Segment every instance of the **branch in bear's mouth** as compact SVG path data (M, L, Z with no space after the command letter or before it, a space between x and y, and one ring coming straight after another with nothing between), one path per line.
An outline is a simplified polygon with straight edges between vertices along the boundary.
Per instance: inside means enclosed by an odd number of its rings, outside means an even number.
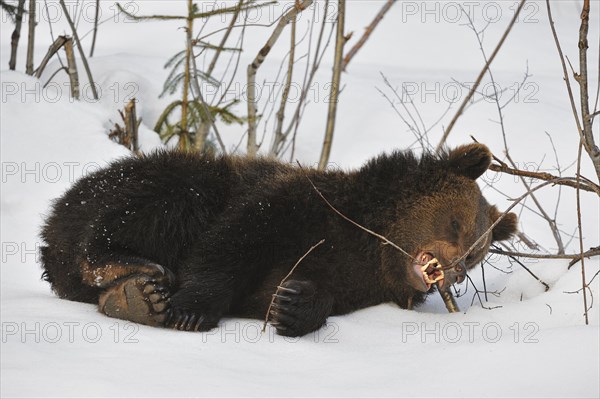
M284 277L278 285L274 294L273 295L266 313L264 322L262 330L262 333L264 333L268 322L270 313L275 299L279 292L282 286L285 282L293 273L299 264L316 248L325 242L325 239L321 239L321 240L310 248L296 263L292 268L288 274Z
M382 241L384 245L390 245L414 261L414 257L384 236L377 233L361 225L348 217L335 208L323 195L310 178L303 168L299 161L297 160L297 164L313 188L325 203L337 214L344 219L368 233L374 236ZM459 311L458 307L454 299L452 294L447 287L445 290L437 289L442 297L449 312L455 312ZM444 267L442 266L441 270L442 277L439 281L443 280L443 271ZM472 251L474 247L469 250Z

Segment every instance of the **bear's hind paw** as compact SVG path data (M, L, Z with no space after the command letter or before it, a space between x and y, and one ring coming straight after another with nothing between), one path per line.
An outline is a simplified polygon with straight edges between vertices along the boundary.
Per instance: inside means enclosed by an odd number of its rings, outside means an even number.
M99 301L99 310L103 313L109 316L151 326L163 326L167 320L168 312L170 308L170 297L169 290L154 278L144 274L139 274L122 279L106 289L100 294Z

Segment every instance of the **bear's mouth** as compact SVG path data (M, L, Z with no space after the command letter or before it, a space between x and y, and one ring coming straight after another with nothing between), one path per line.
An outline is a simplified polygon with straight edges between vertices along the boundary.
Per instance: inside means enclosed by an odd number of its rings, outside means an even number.
M421 279L427 291L430 289L433 284L438 283L439 288L443 285L444 275L443 267L434 255L429 252L420 252L415 259L413 265L415 272Z

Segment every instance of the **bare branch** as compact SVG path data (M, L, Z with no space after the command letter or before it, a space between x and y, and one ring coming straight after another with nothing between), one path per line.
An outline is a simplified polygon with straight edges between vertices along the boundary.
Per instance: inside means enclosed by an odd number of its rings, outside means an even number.
M511 175L533 178L546 181L555 180L559 178L559 177L546 172L534 172L511 168L506 165L491 164L489 168L490 170L501 173L505 173ZM586 191L595 193L600 196L600 186L586 179L587 183L580 183L580 188ZM577 188L577 184L572 181L565 181L556 184Z
M37 69L35 74L36 78L40 78L47 64L53 55L57 53L69 39L67 36L59 36L51 45L48 51Z
M11 36L11 53L9 63L9 70L15 70L16 66L16 62L18 45L20 39L20 35L22 24L24 9L25 0L19 0L16 13L15 14L15 28Z
M481 82L485 74L498 53L504 42L510 32L520 13L526 0L521 0L517 9L513 17L499 42L488 61L484 66L471 89L461 104L455 115L446 129L436 149L438 153L445 143L456 122L462 114L465 108Z
M270 156L276 156L279 152L280 148L284 141L285 137L282 131L285 112L285 109L287 102L292 81L292 76L294 68L296 43L296 22L295 18L292 22L291 31L291 39L287 73L281 97L280 106L276 115L277 116L273 142L270 151Z
M410 258L415 259L411 255L396 244L391 241L384 236L377 233L363 226L346 216L334 207L323 195L313 182L305 171L301 164L297 161L298 165L313 188L321 198L334 212L347 221L366 232L374 236L383 242L384 245L391 245L391 246Z
M263 334L265 332L272 306L274 301L280 290L282 286L285 282L293 273L298 266L313 250L325 242L325 239L321 239L321 240L310 248L296 263L288 273L281 281L278 286L274 295L273 295L266 313L264 322L262 330Z
M261 49L251 64L248 65L247 72L247 81L248 85L247 89L248 107L248 139L247 152L249 156L255 156L258 150L256 139L257 108L256 103L256 73L277 41L286 25L302 11L312 4L314 0L305 0L300 3L296 3L294 7L291 9L282 17L266 43Z
M26 60L26 73L29 75L33 75L33 63L34 41L35 37L36 17L36 0L29 0L28 21L28 42Z
M98 95L92 75L90 68L84 53L83 48L79 39L77 31L72 19L65 4L65 0L58 0L61 6L68 23L72 31L72 34L76 45L79 51L80 57L86 71L94 99L98 101Z
M561 63L563 71L563 78L565 82L572 111L577 126L577 130L581 141L585 144L585 148L593 162L599 181L600 179L600 150L595 146L591 132L591 118L590 121L590 137L587 137L579 117L566 65L565 60L553 21L549 0L546 1L549 22ZM581 41L581 34L587 35L587 20L589 17L589 0L585 0L588 4L587 13L584 8L582 11L582 26L580 29L580 47L585 44L586 48L580 48L580 63L581 61L581 52L585 53L587 49L587 39L583 44ZM590 118L588 109L587 117ZM584 93L582 89L581 93L582 97ZM586 67L586 77L587 75L587 65ZM587 97L587 87L585 91ZM586 78L586 87L587 85L587 76Z
M99 21L100 7L100 0L96 0L95 9L94 25L93 30L92 42L90 52L90 57L93 57L94 53L97 35Z
M336 44L334 56L333 76L332 78L328 112L326 124L326 130L320 158L318 166L318 170L324 170L327 164L329 159L335 126L338 101L340 91L340 87L344 46L346 39L344 35L345 21L345 0L338 0L337 30L336 39Z
M356 54L363 46L369 38L372 33L384 17L385 15L396 1L397 0L388 0L383 6L369 26L365 30L364 34L345 56L342 65L342 70L345 71L348 65Z
M567 259L571 260L575 259L579 260L582 255L581 253L575 254L548 254L532 253L518 252L508 251L500 249L490 249L490 253L514 257L521 257L537 259ZM591 248L591 249L582 253L584 257L588 258L600 255L600 248Z
M66 55L67 63L67 71L70 81L71 92L71 96L75 99L80 99L80 90L78 73L75 59L73 46L73 42L72 38L68 38L68 40L64 43L64 47Z

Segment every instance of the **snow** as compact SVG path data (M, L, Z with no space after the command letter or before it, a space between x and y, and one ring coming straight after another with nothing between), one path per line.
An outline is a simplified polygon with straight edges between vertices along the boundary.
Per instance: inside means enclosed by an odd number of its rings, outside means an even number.
M25 49L21 46L16 72L1 70L0 140L2 162L0 303L1 325L1 397L288 397L311 396L362 397L600 397L599 277L587 292L595 297L588 327L584 325L581 291L581 268L579 264L568 271L567 261L523 259L523 263L551 287L547 292L525 269L496 256L492 263L509 274L485 267L487 290L501 292L499 296L488 295L487 309L472 301L473 289L457 299L462 312L449 315L436 294L415 311L402 310L388 303L330 319L327 327L296 340L277 336L271 328L260 336L261 320L228 319L209 333L185 333L137 325L101 316L93 305L59 300L42 280L36 252L39 228L52 202L78 178L128 153L126 149L108 140L105 132L119 119L117 111L133 94L138 100L142 151L162 146L152 128L160 112L174 97L158 98L167 74L162 65L182 46L183 34L177 22L128 23L114 15L114 5L103 3L103 13L109 20L100 27L96 55L89 62L102 93L101 100L70 101L66 77L59 73L47 88L41 88L58 63L51 64L40 81L22 74ZM351 170L379 152L410 146L415 139L375 87L387 93L380 71L396 86L406 84L415 89L414 101L427 125L432 123L445 111L444 87L451 88L454 80L472 82L483 64L473 32L452 18L453 2L401 2L395 5L343 75L344 89L339 106L335 139L331 157L332 166ZM531 1L493 64L496 79L504 87L521 81L527 67L530 74L529 101L523 96L504 109L510 153L519 164L555 172L554 152L545 132L552 136L565 176L575 174L577 141L558 58L548 28L544 2ZM296 158L308 165L317 163L328 104L323 100L330 77L330 57L326 57L317 77L313 99L301 124ZM468 143L472 134L501 157L503 148L495 104L484 100L471 106L450 135L450 145ZM579 2L552 2L555 21L565 53L575 64ZM481 12L501 7L501 18L490 25L483 44L490 55L517 2L465 2L473 6L479 28L485 24ZM582 192L584 249L598 245L600 218L597 197ZM383 3L348 1L347 30L356 32L351 45ZM520 215L520 227L550 252L557 249L545 221L526 209ZM234 94L243 95L244 69L267 38L270 28L257 28L247 39ZM557 221L564 232L573 233L577 224L573 191L562 189ZM185 12L182 1L140 1L127 3L140 14ZM273 78L286 52L287 30L261 69L257 81ZM514 198L524 191L515 178L487 173L483 179ZM3 22L0 31L0 63L4 68L9 56L12 24ZM39 61L51 43L46 20L39 21L35 57ZM243 127L219 126L228 149L237 146ZM589 45L591 94L596 92L598 45ZM538 199L553 212L559 189L553 188L539 190ZM487 199L504 209L510 202L481 182ZM597 6L590 22L590 41L600 37ZM272 22L284 7L280 4L261 14L261 22ZM585 261L588 281L600 267L598 257ZM69 31L63 18L57 17L54 26L55 34ZM582 165L583 176L595 176L587 158ZM482 288L481 268L471 271L474 282ZM433 143L441 136L440 124L430 132ZM578 251L578 239L567 244L569 253ZM80 31L89 29L89 18L81 17ZM210 22L205 32L225 24L219 20ZM456 108L456 104L441 123L447 125ZM235 109L245 115L245 102ZM87 12L90 2L77 3ZM299 22L307 24L308 13Z

